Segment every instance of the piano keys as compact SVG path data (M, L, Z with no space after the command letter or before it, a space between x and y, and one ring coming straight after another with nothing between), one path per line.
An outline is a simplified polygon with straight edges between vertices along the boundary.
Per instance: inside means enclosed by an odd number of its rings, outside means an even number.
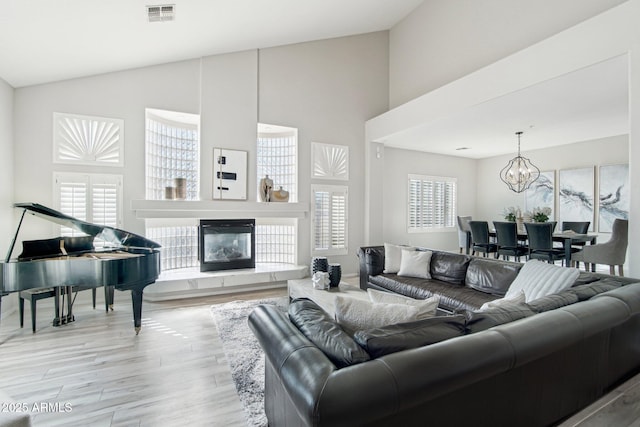
M143 289L147 286L155 282L160 273L160 245L139 235L115 228L82 221L36 203L19 203L14 206L23 210L18 227L4 262L0 262L0 305L2 295L29 289L48 288L67 289L59 294L67 294L68 302L68 312L66 317L56 322L73 321L72 308L69 298L73 286L88 288L104 286L131 292L135 333L139 333L141 326ZM20 229L26 213L81 232L84 236L58 237L52 239L28 240L23 242L23 252L15 259L11 258ZM104 242L104 246L96 249L94 245L96 241Z

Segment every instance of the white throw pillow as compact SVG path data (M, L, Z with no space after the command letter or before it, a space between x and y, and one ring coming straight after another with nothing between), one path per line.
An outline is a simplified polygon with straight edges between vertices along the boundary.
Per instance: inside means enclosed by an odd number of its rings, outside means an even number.
M372 303L387 304L401 304L413 306L418 308L418 319L423 319L435 316L436 314L439 303L439 296L434 296L423 300L407 297L403 295L395 294L389 292L379 291L372 289L367 289L368 295Z
M400 267L398 272L398 276L404 276L428 279L431 279L430 270L430 262L432 255L431 251L402 250Z
M395 244L384 243L385 253L385 263L383 273L389 273L387 274L398 273L401 262L402 250L415 250L414 247L394 245Z
M340 296L336 296L335 303L335 316L336 320L347 332L352 333L358 330L375 328L400 323L408 322L418 320L418 316L419 308L402 304L380 304L360 299Z
M579 275L579 269L563 267L536 260L530 260L523 266L505 294L505 298L512 298L518 295L520 291L524 291L526 302L528 302L552 294L558 293L572 286Z
M522 304L526 302L526 298L525 294L522 289L520 292L513 297L509 298L505 297L495 300L484 303L478 311L484 311L491 308L496 307L503 306L507 306L511 304L517 305L518 304Z

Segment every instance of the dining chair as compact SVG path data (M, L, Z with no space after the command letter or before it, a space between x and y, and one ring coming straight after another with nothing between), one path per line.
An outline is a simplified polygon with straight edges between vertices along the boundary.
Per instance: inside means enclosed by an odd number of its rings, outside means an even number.
M565 260L565 254L564 249L553 247L553 231L555 224L548 222L542 223L525 223L528 239L528 259L536 259L545 260L549 263L553 263L557 260Z
M563 221L561 227L562 231L572 231L578 234L587 234L590 226L590 221ZM571 246L571 250L572 254L581 251L586 244L586 242L573 242ZM579 261L577 266L579 268Z
M495 253L495 257L497 257L497 244L490 242L489 230L487 221L469 221L469 225L471 230L472 242L472 256L477 252L482 253L484 258L490 253Z
M493 223L495 228L497 243L497 254L498 256L502 255L505 260L512 256L519 262L521 256L528 254L528 248L524 245L520 245L518 241L517 226L516 222L506 222L494 221Z
M615 219L612 228L612 233L610 239L606 243L585 246L582 251L572 254L572 261L580 261L584 262L586 271L590 271L590 264L600 264L609 265L611 275L615 275L615 266L618 266L618 271L620 276L624 276L623 265L625 261L628 242L628 220L620 219Z
M458 233L459 241L459 248L461 253L469 247L469 236L470 230L469 223L472 219L472 216L457 216Z

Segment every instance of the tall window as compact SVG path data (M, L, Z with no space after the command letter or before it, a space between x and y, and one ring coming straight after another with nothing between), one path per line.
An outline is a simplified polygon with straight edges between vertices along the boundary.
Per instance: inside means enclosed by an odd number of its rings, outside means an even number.
M165 187L174 186L174 178L187 178L187 200L199 200L199 192L200 149L199 138L199 115L151 109L146 109L146 199L151 200L165 199Z
M454 228L456 225L456 184L457 180L455 178L414 175L410 174L408 177L408 232L416 232Z
M278 190L280 186L285 190L289 192L289 202L297 202L297 129L293 128L273 125L262 124L258 124L257 152L256 159L257 167L258 189L259 187L259 180L267 175L273 180L274 186L273 191Z
M329 185L325 186L317 185L312 185L312 230L313 234L312 238L313 250L314 254L340 255L347 254L348 249L347 222L348 214L347 210L348 206L348 195L347 186L337 186Z
M60 173L54 173L55 197L56 208L63 213L88 222L118 228L122 227L122 175L102 174ZM81 234L79 231L66 227L61 227L61 235L70 236Z

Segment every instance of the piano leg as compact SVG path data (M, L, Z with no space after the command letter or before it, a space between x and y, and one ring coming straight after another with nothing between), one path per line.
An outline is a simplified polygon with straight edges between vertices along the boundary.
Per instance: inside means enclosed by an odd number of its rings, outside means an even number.
M137 336L141 329L141 325L142 303L143 293L142 289L138 290L132 289L131 291L132 301L134 320L134 327Z
M67 315L63 320L64 323L70 323L74 321L75 320L72 311L72 306L73 302L72 297L73 293L72 288L71 286L65 286L65 293L67 297Z
M114 291L115 287L113 286L104 286L105 304L105 310L106 312L113 311L114 301Z
M55 287L54 306L55 317L54 317L52 325L55 327L56 326L60 326L61 324L62 318L60 299L62 293L60 287Z

